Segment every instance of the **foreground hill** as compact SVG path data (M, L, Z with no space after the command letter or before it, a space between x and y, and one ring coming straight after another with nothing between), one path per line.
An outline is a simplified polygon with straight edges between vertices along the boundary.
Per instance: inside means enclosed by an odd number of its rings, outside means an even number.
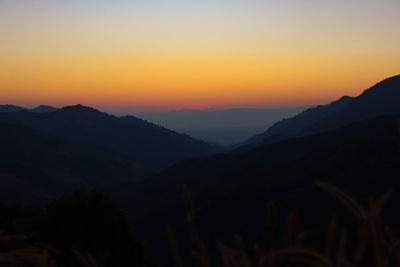
M77 105L62 108L52 112L39 113L23 111L8 113L0 113L0 122L8 123L28 127L42 132L49 136L53 137L78 145L87 145L114 150L124 155L132 161L149 169L161 169L181 160L193 157L205 156L220 151L220 148L192 138L186 135L177 133L136 118L132 116L117 117L99 111L92 108Z
M395 211L400 200L398 192L400 188L400 116L384 116L350 125L330 132L260 146L247 152L231 155L219 155L201 159L188 160L175 165L157 176L146 180L139 186L131 190L136 196L125 210L135 210L136 221L141 222L137 227L147 234L151 243L156 249L165 235L165 225L169 224L181 238L188 236L184 223L185 211L182 194L183 185L188 185L194 201L197 222L209 246L215 245L215 238L231 238L234 233L242 234L250 241L257 241L266 232L266 204L271 200L277 203L280 216L279 224L284 226L284 221L291 208L298 211L300 225L306 232L307 242L320 242L318 231L328 226L332 211L342 217L341 206L315 186L315 180L321 180L338 186L353 195L367 205L370 198L375 198L389 190L395 191L389 202L390 210ZM397 214L388 214L388 221L395 226L400 224ZM140 199L140 207L133 204Z
M387 79L366 90L360 95L356 97L351 97L345 96L336 101L324 106L320 106L308 109L298 115L288 119L283 120L275 124L262 134L257 135L250 139L236 146L252 146L257 144L274 142L292 137L301 136L317 133L333 129L355 122L386 114L395 114L400 113L400 75Z
M196 110L190 109L186 109L173 111L157 112L148 112L137 114L137 117L144 119L167 128L172 129L209 142L218 143L227 146L240 142L249 138L255 134L260 132L283 118L289 118L305 110L305 107L284 107L280 108L235 108L219 110L215 109Z
M128 159L114 151L88 146L77 146L55 138L49 137L33 129L10 124L0 123L0 201L28 203L40 203L44 201L74 190L86 190L90 189L107 190L114 185L120 183L137 181L144 178L147 174L131 165Z

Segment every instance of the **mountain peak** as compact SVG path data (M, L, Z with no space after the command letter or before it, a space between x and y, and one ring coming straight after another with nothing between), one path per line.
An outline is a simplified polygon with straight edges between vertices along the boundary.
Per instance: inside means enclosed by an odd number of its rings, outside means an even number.
M41 105L37 107L30 110L32 112L42 113L49 112L53 112L59 109L56 108L48 105Z
M352 99L353 99L353 97L347 96L343 96L337 101L346 101Z
M78 105L66 106L61 108L61 111L68 112L74 112L95 113L100 113L100 111L91 107L85 106L80 104L76 104Z
M354 101L354 97L348 96L342 96L342 97L335 101L334 101L327 105L324 106L326 107L333 106L337 106L337 105L341 106L346 104L352 101L353 99ZM323 105L320 106L324 107Z
M9 104L4 104L6 105L0 105L0 112L15 112L25 110L25 108Z

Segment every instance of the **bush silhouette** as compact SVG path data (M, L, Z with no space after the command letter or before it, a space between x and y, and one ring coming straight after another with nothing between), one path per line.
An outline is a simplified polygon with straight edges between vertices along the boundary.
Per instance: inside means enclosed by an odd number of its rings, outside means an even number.
M115 204L102 193L93 191L88 193L77 192L64 196L59 199L52 202L46 207L46 214L40 231L41 235L40 239L50 244L61 251L63 256L59 261L65 261L70 258L72 250L77 250L90 255L98 262L99 266L136 266L141 265L142 257L142 247L135 239L130 231L130 228L126 219Z

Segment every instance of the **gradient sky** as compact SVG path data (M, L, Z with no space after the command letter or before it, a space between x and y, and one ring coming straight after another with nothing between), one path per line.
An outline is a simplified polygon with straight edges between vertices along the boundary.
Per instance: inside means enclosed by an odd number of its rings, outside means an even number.
M64 0L0 0L0 103L10 103L29 106L46 103L57 106L80 103L105 109L130 110L250 106L274 106L305 105L328 102L343 95L357 95L364 89L385 78L400 73L400 0L129 0Z

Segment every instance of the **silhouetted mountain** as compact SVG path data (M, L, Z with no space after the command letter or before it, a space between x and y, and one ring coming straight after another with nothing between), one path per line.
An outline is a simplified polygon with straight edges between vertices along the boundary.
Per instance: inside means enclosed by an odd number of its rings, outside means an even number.
M0 113L14 112L23 111L27 111L41 113L48 112L52 112L57 110L58 109L47 105L41 105L37 107L32 109L28 109L26 108L13 105L0 105Z
M344 106L336 112L326 117L326 118L315 123L308 129L303 130L305 134L325 131L340 127L355 122L378 116L389 114L395 114L400 113L400 75L398 75L387 79L366 90L359 96L353 99L349 104Z
M231 145L242 141L263 130L279 120L290 117L306 109L305 107L284 107L280 108L236 108L221 110L212 109L200 110L185 109L181 110L161 112L148 112L137 114L137 117L147 120L151 122L189 135L209 142L218 143L224 145Z
M15 112L23 110L24 110L26 109L18 106L12 105L0 105L0 112Z
M197 224L208 248L215 246L215 237L231 241L232 234L237 233L246 237L247 243L252 244L266 233L266 204L272 200L277 204L280 218L278 225L285 225L284 221L291 208L298 211L300 227L306 231L306 242L321 242L319 229L328 227L332 212L339 216L343 215L341 208L332 198L315 186L314 181L319 180L334 184L358 198L363 203L368 204L369 199L377 197L391 189L398 191L400 187L400 116L386 116L365 121L324 133L260 146L249 151L236 154L223 154L201 159L196 159L180 162L155 177L144 180L141 184L130 190L136 199L125 203L127 210L144 211L140 214L131 215L143 223L136 226L148 236L150 244L156 248L165 242L161 242L165 235L165 224L170 225L181 239L188 236L184 219L185 210L182 194L183 185L187 185L192 193ZM395 210L400 200L398 193L391 197L388 210ZM398 229L400 221L396 213L388 214L389 222ZM139 203L146 210L135 207L134 202L138 201L138 195L142 196Z
M124 155L132 161L150 169L160 169L186 158L204 156L220 151L220 148L192 138L158 126L132 116L116 117L89 107L85 107L80 105L65 107L53 112L41 113L28 112L24 111L8 113L0 113L0 122L10 123L24 126L44 132L47 136L52 136L76 145L87 145L114 150Z
M360 96L354 97L344 97L330 104L309 109L292 118L283 120L275 124L263 133L256 136L236 146L245 146L263 143L268 143L285 139L292 137L317 133L333 129L355 122L387 114L395 114L400 113L400 76L395 76L385 80L366 90Z
M0 192L1 200L23 202L31 204L55 197L63 193L75 190L99 189L106 190L114 184L129 181L136 181L146 176L144 172L138 170L131 164L130 160L113 151L87 146L78 146L50 137L30 128L10 124L0 123Z
M29 110L32 112L42 113L49 112L53 112L57 110L58 110L58 109L51 106L45 105L41 105L37 107Z

